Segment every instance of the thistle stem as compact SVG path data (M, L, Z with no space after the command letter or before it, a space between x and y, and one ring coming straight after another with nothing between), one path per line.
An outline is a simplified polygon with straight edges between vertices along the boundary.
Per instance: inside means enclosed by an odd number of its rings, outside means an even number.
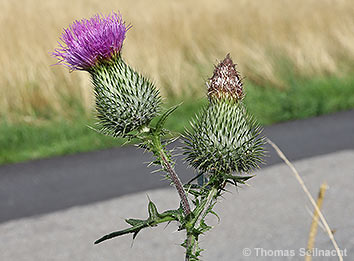
M153 134L153 135L149 137L152 143L152 150L155 156L160 158L161 165L162 165L169 175L178 193L181 200L183 211L186 217L191 214L191 210L190 205L188 200L186 191L185 191L182 183L177 174L171 165L169 160L164 149L164 148L161 143L160 133L153 132L152 133L150 129L148 129L144 132L149 132ZM187 244L186 248L187 250L186 257L186 261L189 261L189 257L188 250L189 249L191 244L193 243L188 240L187 240L186 244ZM188 230L187 232L187 239L188 237Z
M191 252L192 253L196 252L195 251L195 242L193 241L197 241L196 240L193 234L188 234L187 232L186 250L187 248L185 259L185 261L190 261ZM194 247L192 249L188 249L193 245Z
M175 186L180 197L184 213L186 216L190 214L192 212L191 211L187 196L182 184L177 174L172 167L167 159L167 158L164 151L162 150L161 149L160 154L161 158L170 177ZM193 239L189 237L187 232L187 244L186 249L187 249L185 261L190 261L188 251L189 248L192 243L191 240L193 240Z
M202 209L197 215L195 221L192 226L194 228L200 228L201 224L201 223L207 214L209 209L213 202L218 192L218 190L216 187L212 187L208 193L208 195L204 200L202 204L203 205ZM186 254L185 261L189 261L191 256L195 256L195 251L197 250L198 242L198 238L197 238L191 233L187 231L187 242L186 240L187 245L187 249ZM189 247L194 246L191 248Z
M187 196L182 184L182 183L177 174L172 167L167 158L165 152L161 148L160 155L163 162L167 172L168 172L171 179L176 188L179 195L181 199L183 209L184 213L186 216L190 214L192 212L191 211Z
M212 187L208 194L208 195L204 204L204 208L200 215L199 216L196 223L198 228L200 226L201 222L204 218L208 212L207 212L213 202L214 199L218 192L218 189L216 187Z

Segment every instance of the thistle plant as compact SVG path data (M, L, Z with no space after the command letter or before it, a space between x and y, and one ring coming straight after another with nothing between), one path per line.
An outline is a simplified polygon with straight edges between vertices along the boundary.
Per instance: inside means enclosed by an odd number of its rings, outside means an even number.
M71 70L82 70L90 74L94 90L98 130L106 135L138 141L139 146L153 154L155 159L150 163L160 167L166 177L175 187L180 198L180 205L171 210L159 212L154 202L148 201L148 219L126 219L128 228L108 234L98 239L95 244L126 234L132 234L134 239L145 228L172 221L178 225L178 230L186 232L186 240L181 244L186 250L185 260L198 261L202 250L198 244L200 236L212 228L206 221L208 214L218 215L212 210L219 198L226 190L227 183L236 186L244 183L253 176L249 173L262 163L264 139L261 135L261 129L253 117L248 114L243 101L245 94L241 78L229 55L215 67L214 73L207 83L207 93L209 104L196 115L189 129L181 136L184 143L183 151L186 161L196 170L196 174L187 184L183 185L174 169L175 163L171 152L165 147L171 140L164 139L169 132L164 126L167 119L178 107L178 105L163 111L160 93L149 79L138 73L123 60L121 53L126 33L130 28L116 12L106 16L97 15L92 18L76 21L63 31L59 47L51 54L58 59L58 63L66 65Z

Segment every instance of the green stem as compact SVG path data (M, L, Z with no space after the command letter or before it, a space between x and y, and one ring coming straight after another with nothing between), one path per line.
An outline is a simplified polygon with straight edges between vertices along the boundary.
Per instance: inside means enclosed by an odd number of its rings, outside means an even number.
M209 209L217 195L218 191L217 187L212 187L208 193L208 195L202 203L200 208L196 211L195 216L191 224L187 229L187 239L186 243L187 243L186 247L187 249L186 254L185 261L189 261L191 257L192 256L196 256L196 251L198 248L198 240L192 232L193 228L200 228L202 220L204 219L207 214Z
M204 204L203 205L203 210L199 216L196 221L198 227L199 227L201 222L205 217L207 213L207 212L216 196L218 192L218 189L216 187L212 187L208 194L208 195Z
M190 261L191 256L194 254L195 254L196 244L197 244L195 236L193 234L187 233L186 250L186 252L185 261Z

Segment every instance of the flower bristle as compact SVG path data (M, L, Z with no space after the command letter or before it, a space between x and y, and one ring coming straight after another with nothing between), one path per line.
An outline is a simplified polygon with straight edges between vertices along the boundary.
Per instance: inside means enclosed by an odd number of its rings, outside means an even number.
M239 73L236 69L236 64L234 64L229 54L227 54L224 60L223 60L214 68L213 76L209 79L207 83L208 90L208 95L209 99L217 99L230 98L236 101L242 100L244 96L243 85L242 80Z
M127 26L119 13L113 12L107 16L97 15L89 19L84 19L74 22L67 28L63 32L59 43L59 48L56 48L52 55L58 59L58 64L64 64L72 70L89 70L101 62L110 59L119 54L122 48L126 33L130 29L130 25Z

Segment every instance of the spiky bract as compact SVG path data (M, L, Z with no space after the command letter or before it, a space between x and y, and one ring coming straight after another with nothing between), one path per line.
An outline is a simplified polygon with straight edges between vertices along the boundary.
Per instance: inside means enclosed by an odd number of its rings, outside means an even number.
M189 164L195 168L198 172L221 175L225 174L228 175L234 172L247 172L257 167L262 161L264 139L260 136L261 130L260 126L247 114L242 104L229 99L223 100L214 100L192 122L192 130L185 133L184 140L186 145L184 153Z
M158 91L150 81L135 71L123 61L122 57L118 56L109 61L104 63L90 71L94 87L94 91L96 98L96 107L101 133L115 137L124 137L130 132L138 129L148 124L160 111L161 98Z

